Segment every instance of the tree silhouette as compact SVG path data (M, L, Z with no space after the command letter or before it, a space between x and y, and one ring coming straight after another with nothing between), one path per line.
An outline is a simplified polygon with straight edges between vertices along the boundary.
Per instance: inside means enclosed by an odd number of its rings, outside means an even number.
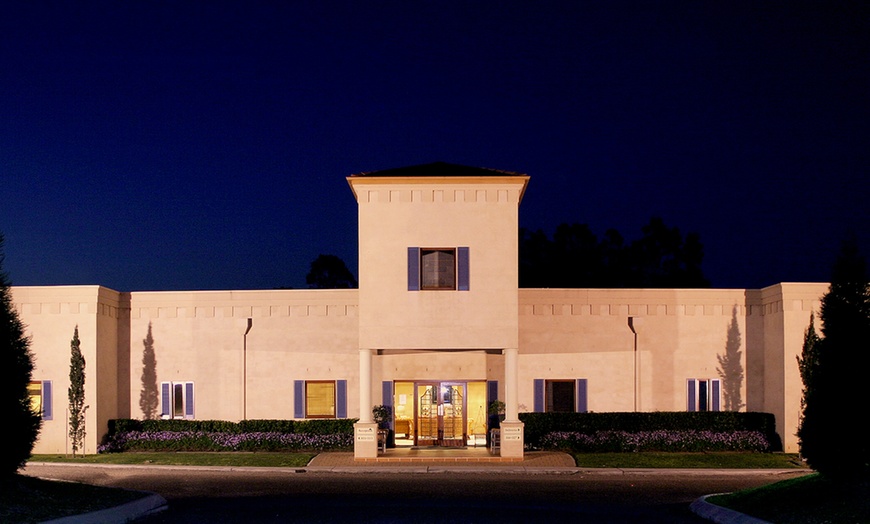
M154 346L154 340L152 334L152 324L149 322L147 334L143 342L143 368L141 378L142 388L140 392L139 406L143 414L143 419L148 420L157 418L157 411L159 403L159 399L156 369L156 356Z
M798 429L798 435L801 453L809 465L823 475L835 480L850 481L870 478L870 442L862 432L856 431L856 416L860 416L860 401L866 394L866 371L870 366L870 288L865 259L859 255L855 241L846 241L834 266L828 292L822 297L820 314L822 337L815 339L808 327L802 357L799 361L805 390L803 415Z
M717 356L719 364L717 371L723 382L723 390L724 410L729 411L737 411L744 406L741 393L744 376L744 370L742 365L741 336L737 320L737 306L732 308L732 318L727 330L725 353Z
M343 260L334 255L328 255L320 254L311 264L310 270L306 277L306 282L310 288L321 289L336 289L357 288L358 284L354 276L347 267Z
M5 426L4 431L5 439L4 450L0 457L0 476L6 477L15 474L24 464L30 456L42 423L41 414L33 410L28 390L34 367L29 338L24 335L24 327L12 303L11 284L2 267L4 258L3 237L0 233L0 411L3 415Z
M683 237L678 228L666 226L662 219L654 217L642 229L643 236L627 245L621 234L614 229L608 229L600 242L587 224L562 224L557 227L552 242L541 229L534 232L521 228L519 239L519 287L576 288L580 287L601 288L668 288L709 287L710 283L703 275L701 264L703 257L703 247L697 234L692 232Z

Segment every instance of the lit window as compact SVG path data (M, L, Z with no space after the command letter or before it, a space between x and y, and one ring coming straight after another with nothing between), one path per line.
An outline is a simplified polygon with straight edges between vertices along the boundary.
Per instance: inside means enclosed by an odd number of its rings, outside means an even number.
M52 381L33 381L28 384L28 393L33 412L41 414L43 420L52 420L53 416L52 411L52 401L51 397L52 385Z
M336 399L335 382L331 381L307 381L305 384L305 418L334 418L336 415Z

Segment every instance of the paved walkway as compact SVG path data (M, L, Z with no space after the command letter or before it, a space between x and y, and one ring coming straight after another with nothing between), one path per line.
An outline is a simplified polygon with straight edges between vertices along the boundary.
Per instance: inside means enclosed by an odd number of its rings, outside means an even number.
M508 459L492 454L485 448L452 449L446 448L397 448L389 449L375 458L356 460L352 452L332 452L319 454L308 464L308 468L358 468L380 466L465 466L501 468L575 468L576 464L573 458L567 453L543 451L526 452L522 459Z

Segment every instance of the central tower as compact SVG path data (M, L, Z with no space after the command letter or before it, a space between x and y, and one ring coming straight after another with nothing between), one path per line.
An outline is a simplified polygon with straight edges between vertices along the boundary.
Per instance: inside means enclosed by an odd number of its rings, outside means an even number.
M429 164L350 175L348 181L358 203L359 266L359 297L360 405L361 423L368 423L372 406L371 359L376 353L395 350L450 351L504 351L506 375L505 380L506 422L518 421L516 397L516 356L518 341L518 207L530 178L525 174L437 162ZM508 442L502 442L503 451L508 449Z

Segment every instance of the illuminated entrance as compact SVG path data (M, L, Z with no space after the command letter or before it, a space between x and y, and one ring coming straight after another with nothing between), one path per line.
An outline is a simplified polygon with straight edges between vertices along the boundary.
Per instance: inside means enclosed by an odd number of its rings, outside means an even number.
M474 444L482 437L485 442L486 424L486 381L465 382L461 381L409 381L407 382L395 382L394 397L395 433L397 446L432 446L461 447Z

